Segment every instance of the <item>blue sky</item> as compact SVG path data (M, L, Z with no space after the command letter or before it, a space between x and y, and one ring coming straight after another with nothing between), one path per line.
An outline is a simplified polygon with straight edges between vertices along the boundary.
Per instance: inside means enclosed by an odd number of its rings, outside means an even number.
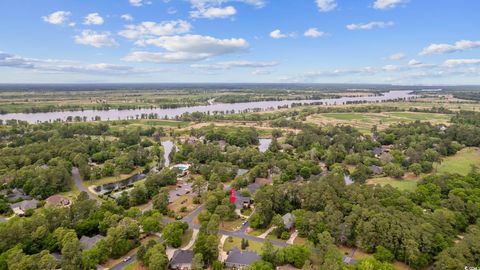
M1 0L0 6L0 83L40 83L141 82L279 82L430 84L480 84L480 20L478 15L480 1L475 0L164 0Z

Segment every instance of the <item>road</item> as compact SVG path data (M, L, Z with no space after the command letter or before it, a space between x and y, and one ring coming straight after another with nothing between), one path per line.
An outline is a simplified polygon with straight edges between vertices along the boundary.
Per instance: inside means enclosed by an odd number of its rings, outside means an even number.
M84 192L83 191L87 193L90 199L97 199L95 196L84 187L80 176L78 168L74 167L72 169L72 176L74 180L75 185L80 192Z
M247 220L238 230L234 232L220 229L218 232L219 235L229 236L241 238L251 241L254 241L264 243L267 241L269 241L275 246L284 247L288 245L286 242L273 240L267 240L259 237L247 234L246 231L249 227L249 223ZM199 230L201 225L193 223L195 219L199 214L199 213L205 209L205 205L201 205L196 209L180 221L188 222L189 228ZM136 254L132 255L130 260L126 262L121 262L111 268L111 270L118 270L122 269L135 261L136 257ZM166 224L176 221L173 219L167 218L163 218L161 222Z

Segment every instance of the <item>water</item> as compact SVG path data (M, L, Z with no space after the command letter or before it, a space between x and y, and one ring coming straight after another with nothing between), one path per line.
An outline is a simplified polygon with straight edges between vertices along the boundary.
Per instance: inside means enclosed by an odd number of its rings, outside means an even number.
M169 156L173 149L175 145L174 145L172 141L162 141L161 144L164 148L164 167L169 167L170 163L170 159Z
M134 183L139 181L145 178L146 176L145 174L141 173L140 174L136 174L126 179L119 181L98 186L95 187L95 191L101 194L111 193L109 192L117 191L122 188L133 185Z
M272 141L272 139L259 139L259 147L258 147L260 152L262 153L266 152L270 145Z
M164 118L173 119L185 113L201 112L205 113L222 112L235 113L251 111L259 111L272 110L276 109L280 106L290 106L295 103L309 104L316 103L321 103L325 105L338 105L345 104L349 102L378 102L399 99L407 99L415 97L410 91L392 91L376 96L354 97L343 97L335 99L305 100L266 101L229 104L217 103L212 102L208 105L197 106L168 109L162 109L158 108L150 109L118 110L99 111L95 110L50 112L42 113L12 113L0 115L0 119L4 121L13 119L25 121L30 123L49 122L59 120L66 121L68 117L77 117L84 118L88 121L92 121L97 116L104 120L122 120L139 118L143 115L153 114L160 118Z
M351 179L350 175L346 175L345 173L344 178L344 180L346 185L352 185L354 182L352 178Z

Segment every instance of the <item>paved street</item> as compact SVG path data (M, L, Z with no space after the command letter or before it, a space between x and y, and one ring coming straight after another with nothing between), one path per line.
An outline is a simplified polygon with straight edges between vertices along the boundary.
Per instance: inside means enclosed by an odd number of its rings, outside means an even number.
M93 194L84 187L80 176L78 168L74 167L72 169L72 175L75 185L80 192L84 192L83 191L87 193L90 199L98 199Z

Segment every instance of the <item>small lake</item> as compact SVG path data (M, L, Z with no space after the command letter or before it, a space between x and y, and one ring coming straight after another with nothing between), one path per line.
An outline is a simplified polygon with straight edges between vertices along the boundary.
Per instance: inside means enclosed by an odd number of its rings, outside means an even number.
M164 167L169 167L170 163L170 157L169 159L170 154L175 146L173 142L171 141L162 141L161 144L163 146L164 150Z
M354 97L344 97L331 99L309 100L295 100L273 101L252 102L228 104L210 102L209 105L164 109L157 108L149 109L119 110L114 109L110 110L94 110L72 111L66 111L39 113L12 113L0 115L0 119L4 121L13 119L25 121L31 123L59 121L67 121L68 118L74 118L78 117L87 121L92 121L98 116L102 120L120 120L135 119L150 115L160 119L173 119L185 113L201 112L206 113L236 113L258 111L268 111L277 109L280 107L289 107L293 104L339 105L358 102L368 102L372 103L402 99L409 99L415 97L410 91L391 91L386 92L381 95Z
M263 138L265 139L259 139L259 146L258 148L261 153L263 153L267 151L272 141L272 139L267 139Z

